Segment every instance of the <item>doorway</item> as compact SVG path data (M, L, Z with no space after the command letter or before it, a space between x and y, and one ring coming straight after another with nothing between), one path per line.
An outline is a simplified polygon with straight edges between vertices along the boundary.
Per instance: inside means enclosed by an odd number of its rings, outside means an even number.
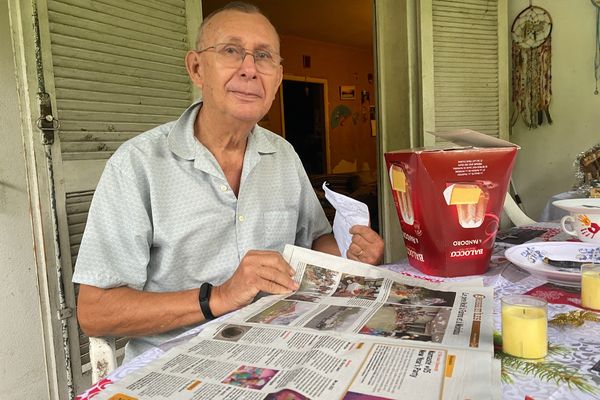
M325 99L326 93L326 82L319 82L307 79L298 80L289 77L284 79L281 87L283 134L287 141L291 143L298 154L308 175L324 174L328 172L327 136L326 109Z

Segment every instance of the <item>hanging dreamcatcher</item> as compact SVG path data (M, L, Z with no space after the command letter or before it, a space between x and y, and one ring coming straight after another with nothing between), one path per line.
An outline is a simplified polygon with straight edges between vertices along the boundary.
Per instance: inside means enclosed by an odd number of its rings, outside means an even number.
M597 95L599 94L598 87L598 83L600 79L600 0L591 0L593 5L596 7L596 18L595 41L595 56L594 60L595 74L595 80L596 84L594 94Z
M520 114L528 128L536 128L544 122L544 114L548 123L552 123L549 111L549 107L551 99L551 42L552 20L548 12L540 7L534 6L530 3L529 7L525 8L515 19L512 26L512 77L513 101L516 108L512 118L511 125L515 123Z

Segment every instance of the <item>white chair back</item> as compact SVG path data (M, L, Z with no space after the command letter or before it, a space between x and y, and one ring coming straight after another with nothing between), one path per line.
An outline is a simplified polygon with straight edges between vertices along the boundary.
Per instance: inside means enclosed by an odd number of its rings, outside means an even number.
M517 204L510 194L511 193L507 193L505 197L503 208L504 211L511 221L515 226L519 226L535 224L536 222L524 213L523 211Z
M93 337L89 337L89 353L92 371L92 383L94 384L98 381L103 379L113 371L117 366L115 343L115 338Z

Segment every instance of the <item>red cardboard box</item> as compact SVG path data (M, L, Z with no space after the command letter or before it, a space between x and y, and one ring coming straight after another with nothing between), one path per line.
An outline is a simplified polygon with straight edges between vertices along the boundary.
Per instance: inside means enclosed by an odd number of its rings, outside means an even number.
M393 195L401 226L410 264L426 274L449 277L482 274L487 271L501 212L517 151L519 147L509 142L466 129L453 132L435 134L441 138L459 146L443 149L413 149L388 152L385 157Z

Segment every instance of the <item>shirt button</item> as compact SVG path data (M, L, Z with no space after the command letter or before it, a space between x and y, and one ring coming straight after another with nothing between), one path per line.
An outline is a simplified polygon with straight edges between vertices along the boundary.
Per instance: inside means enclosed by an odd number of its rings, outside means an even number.
M245 217L244 215L240 215L238 218L238 219L240 222L244 222L245 221Z
M227 186L225 185L221 185L220 188L221 191L223 192L227 191Z

